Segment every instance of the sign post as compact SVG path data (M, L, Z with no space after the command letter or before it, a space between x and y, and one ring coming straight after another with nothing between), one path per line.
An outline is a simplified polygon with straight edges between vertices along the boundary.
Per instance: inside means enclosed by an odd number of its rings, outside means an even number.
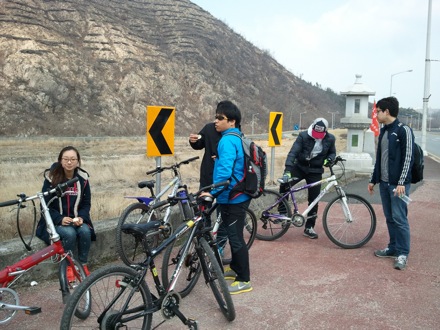
M271 147L271 157L270 180L271 183L275 183L274 178L275 154L275 146L281 146L282 138L282 130L283 112L270 112L269 125L269 135L268 146Z

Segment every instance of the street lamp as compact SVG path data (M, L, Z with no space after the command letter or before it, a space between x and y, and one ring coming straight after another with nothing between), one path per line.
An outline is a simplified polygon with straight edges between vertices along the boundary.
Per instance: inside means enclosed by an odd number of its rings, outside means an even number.
M330 113L332 116L331 128L333 131L334 127L334 122L335 114L338 112L327 112Z
M299 123L299 130L301 130L302 124L302 114L305 114L307 112L303 112L298 115L300 116Z
M259 113L255 113L257 114L252 114L252 135L254 135L254 125L255 119L253 118L257 115L259 115Z
M414 71L411 69L409 70L403 71L392 74L391 73L390 86L390 94L388 95L392 96L392 89L393 77L396 75L404 73L410 72Z

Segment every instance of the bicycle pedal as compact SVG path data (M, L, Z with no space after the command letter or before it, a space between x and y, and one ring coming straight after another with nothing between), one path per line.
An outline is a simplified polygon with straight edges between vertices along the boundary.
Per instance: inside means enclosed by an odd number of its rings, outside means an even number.
M39 307L30 307L25 310L25 314L30 315L34 315L40 313L41 313L41 308Z
M195 319L188 318L186 324L187 325L189 329L197 329L198 323Z

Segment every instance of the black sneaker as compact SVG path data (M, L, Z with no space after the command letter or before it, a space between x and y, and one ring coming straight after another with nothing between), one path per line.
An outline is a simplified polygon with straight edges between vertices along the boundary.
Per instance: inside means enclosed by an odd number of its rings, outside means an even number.
M314 228L305 228L304 233L303 235L310 238L311 239L316 239L318 238L318 234L314 231Z
M390 252L392 251L388 248L386 248L382 250L377 250L374 252L375 256L385 258L395 258L396 256L394 252Z

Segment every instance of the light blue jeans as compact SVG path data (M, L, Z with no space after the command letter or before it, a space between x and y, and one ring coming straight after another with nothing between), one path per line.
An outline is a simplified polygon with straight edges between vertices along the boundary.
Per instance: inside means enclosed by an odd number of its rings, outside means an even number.
M83 225L79 227L71 225L65 226L56 226L56 230L60 237L65 251L72 251L73 254L77 246L78 250L78 261L83 264L86 264L88 260L88 256L91 244L91 231L87 224L83 224Z
M407 216L408 212L407 204L402 199L397 196L395 196L393 191L396 187L396 185L392 185L387 182L380 181L380 192L384 214L385 217L390 239L388 246L389 250L397 256L403 255L408 256L410 252L410 228ZM406 183L405 188L406 195L409 196L410 189L411 185Z

